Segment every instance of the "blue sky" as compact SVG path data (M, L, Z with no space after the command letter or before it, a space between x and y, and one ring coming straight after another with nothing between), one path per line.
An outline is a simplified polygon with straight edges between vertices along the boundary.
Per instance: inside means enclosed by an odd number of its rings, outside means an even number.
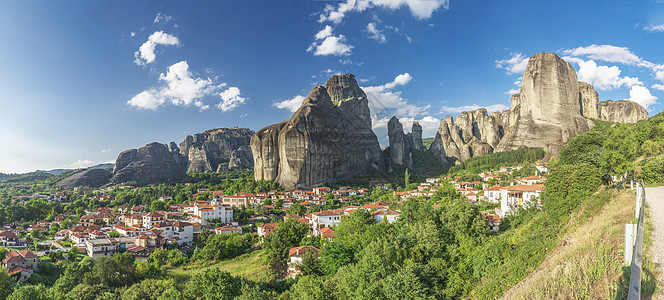
M352 72L369 95L376 133L385 144L385 125L392 114L400 118L408 131L413 120L420 120L426 136L433 136L441 118L481 106L497 111L509 107L509 92L516 90L528 56L545 50L564 56L579 72L579 78L594 84L602 99L631 99L647 107L651 115L663 110L660 98L664 97L664 3L653 1L463 1L450 0L274 1L231 1L5 1L0 16L0 172L23 172L42 169L81 167L114 160L121 151L153 142L181 142L185 136L212 128L240 126L255 130L288 118L308 91L334 74Z

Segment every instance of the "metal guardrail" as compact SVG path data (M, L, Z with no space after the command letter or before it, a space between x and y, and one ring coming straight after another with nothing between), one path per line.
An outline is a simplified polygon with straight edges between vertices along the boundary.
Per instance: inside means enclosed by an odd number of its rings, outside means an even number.
M645 190L643 186L640 182L631 182L632 188L636 190L636 196L635 219L639 219L637 224L626 224L626 235L625 248L626 261L631 255L630 281L629 285L628 298L630 300L635 300L640 299L641 289L642 252L644 224L645 200Z

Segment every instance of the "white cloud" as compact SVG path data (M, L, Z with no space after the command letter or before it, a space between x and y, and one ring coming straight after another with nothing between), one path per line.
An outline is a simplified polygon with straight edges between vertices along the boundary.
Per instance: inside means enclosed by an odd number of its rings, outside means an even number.
M482 106L475 104L471 105L467 105L461 106L456 107L442 106L440 113L444 114L447 113L447 114L452 113L452 114L471 111L476 110L480 108L485 108L489 114L496 111L502 111L510 108L503 104L495 104L487 106Z
M524 56L522 53L513 53L511 58L502 60L495 60L496 67L507 70L507 74L523 73L526 69L529 58Z
M594 45L565 50L561 51L566 55L580 57L584 56L594 60L617 63L655 69L653 68L661 67L648 61L644 60L633 53L626 47L621 47L610 45Z
M158 94L160 93L153 89L149 89L138 94L131 98L127 103L128 105L141 109L155 110L160 106L164 104L166 100Z
M375 40L379 42L380 43L385 43L386 41L386 37L382 32L382 31L377 29L376 27L376 23L371 22L370 24L369 22L366 28L367 32L370 33L370 38Z
M636 102L648 110L650 110L650 106L656 103L657 97L653 96L647 88L640 85L636 85L631 87L629 94L630 94L630 98L628 100Z
M114 164L115 162L115 160L110 160L103 162L103 164Z
M508 91L504 93L508 95L513 95L518 93L521 91L518 89L511 89Z
M106 153L110 152L110 149L102 149L101 151L102 153Z
M408 73L404 73L399 75L391 82L378 86L362 87L368 97L370 110L371 109L372 113L377 114L385 112L389 112L393 115L404 117L413 117L423 113L431 106L418 106L410 104L404 99L401 96L401 92L392 90L396 87L406 85L413 77Z
M159 13L158 13L155 18L153 23L157 24L158 23L162 22L165 23L169 22L172 18L171 16L165 14Z
M82 168L86 168L91 166L95 164L93 161L86 159L78 159L78 160L70 164L70 167L75 169Z
M241 93L238 87L229 87L228 89L220 93L222 101L216 106L224 112L233 110L234 109L241 104L245 103L246 98L240 96Z
M332 34L333 28L327 24L325 28L318 32L315 36L315 41L308 47L307 52L314 52L313 54L317 56L331 55L340 56L349 56L353 47L354 46L346 44L346 40L344 35L340 35L336 36Z
M202 110L208 109L210 106L203 103L202 99L209 96L214 96L227 84L223 83L217 83L210 78L204 79L196 77L189 71L189 66L186 61L182 61L170 66L165 74L161 73L158 79L166 84L158 88L152 88L144 91L135 96L127 102L131 106L141 109L147 109L154 110L168 102L174 105L181 106L188 106L193 105ZM231 87L226 90L218 94L222 101L216 106L224 112L233 109L247 100L243 97L241 97L239 88L235 87Z
M273 103L273 106L278 108L281 109L286 109L290 111L290 112L294 112L298 110L306 96L298 95L294 97L293 98Z
M643 27L644 30L652 32L660 32L664 31L664 24L648 24Z
M179 45L179 39L173 35L165 33L162 31L157 31L152 34L145 43L142 44L139 48L139 50L134 53L135 58L134 62L138 65L145 65L154 62L156 56L154 52L157 45Z
M578 78L581 81L592 84L596 88L600 90L606 91L619 88L623 85L629 87L636 85L644 85L638 78L633 78L628 76L620 77L621 71L617 66L598 66L593 60L583 61L582 60L577 64L579 65Z
M664 91L664 85L662 84L653 84L651 87L654 89L661 90L659 91Z
M130 32L130 36L133 37L136 35L136 32L132 32L134 31Z
M327 5L319 18L319 22L331 22L335 24L341 23L346 14L350 12L361 12L372 7L378 7L391 10L396 10L405 6L409 8L413 16L418 19L428 19L434 11L441 7L447 9L449 6L449 0L431 0L427 1L417 0L348 0L339 4L336 8L331 5Z

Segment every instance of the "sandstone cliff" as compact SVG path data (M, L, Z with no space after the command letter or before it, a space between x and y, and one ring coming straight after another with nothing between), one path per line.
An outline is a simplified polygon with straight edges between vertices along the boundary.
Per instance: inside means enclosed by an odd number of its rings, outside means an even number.
M291 118L280 123L268 126L255 133L251 139L251 149L254 161L254 174L256 180L274 180L286 189L309 188L375 171L384 171L384 164L378 141L371 127L371 118L366 95L359 87L352 74L332 76L324 86L315 86Z
M244 169L253 167L253 159L251 159L251 152L248 146L254 132L245 128L219 128L205 131L205 132L186 137L184 141L180 144L178 152L182 153L187 161L187 172L224 172L230 170Z
M403 127L399 120L394 116L388 121L388 134L390 150L390 157L393 163L406 166L408 169L413 167L411 150L413 149L412 134L408 135L404 134Z
M171 152L166 145L158 143L151 143L138 149L133 149L122 152L117 158L110 182L115 184L124 182L133 181L140 183L154 183L168 181L178 181L184 178L186 173L186 161L180 153L176 152Z
M649 119L648 113L641 105L635 102L622 100L618 101L607 100L599 103L599 120L618 123L634 123L640 120Z
M105 169L86 169L84 170L77 171L57 182L55 185L61 187L69 189L76 187L84 186L93 187L99 187L105 185L111 177L112 175L110 171Z
M422 136L423 129L419 122L415 121L414 123L413 121L411 132L414 149L422 151L423 150L425 150L423 145Z
M592 85L577 81L576 72L571 65L553 53L537 53L530 58L526 69L522 77L520 92L512 96L510 109L488 115L484 108L469 112L463 112L454 120L450 115L441 121L436 137L430 149L438 158L453 157L462 161L471 157L485 155L494 152L513 150L523 147L534 148L543 148L555 155L568 139L591 129L594 125L590 118L616 122L634 122L647 117L647 112L635 102L598 102L599 96Z

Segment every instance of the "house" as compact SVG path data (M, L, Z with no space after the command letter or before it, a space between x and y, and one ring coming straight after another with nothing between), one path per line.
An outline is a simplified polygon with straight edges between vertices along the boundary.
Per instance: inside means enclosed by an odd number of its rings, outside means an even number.
M6 253L5 257L2 262L2 267L11 275L18 273L20 273L19 279L22 283L28 280L34 271L38 271L38 262L39 264L38 256L32 252L28 250L23 250L19 251L10 251Z
M302 265L303 257L306 253L314 253L315 256L318 257L320 256L319 249L313 246L300 246L298 247L294 247L289 249L289 257L290 259L288 265L288 277L295 278L300 272L300 266Z
M332 191L332 189L328 187L315 187L317 188L313 188L313 192L318 195L324 195Z
M342 213L338 211L334 210L326 210L324 211L312 213L312 217L310 225L313 231L313 236L318 236L321 234L320 229L327 227L332 227L340 222L341 220Z
M427 178L426 181L427 182L432 184L437 183L441 181L441 178Z
M501 205L502 217L523 207L526 208L532 205L540 206L539 197L545 186L542 184L534 184L530 185L515 185L501 188Z
M74 244L79 245L81 246L85 244L85 242L89 237L89 235L84 233L76 233L71 235L70 234L70 239Z
M223 204L227 204L230 206L240 207L243 206L251 206L256 197L254 194L246 193L236 193L235 195L231 196L224 196L222 199Z
M500 190L501 190L500 186L495 185L485 190L485 195L487 200L492 203L499 203L501 198L500 197L501 193Z
M213 201L213 205L206 201L196 201L194 202L190 202L189 206L185 207L185 209L190 215L191 213L190 221L195 223L199 223L202 225L207 225L211 219L218 220L224 223L229 223L233 221L233 210L229 204L225 204L221 205L217 201Z
M242 228L238 226L236 227L228 226L225 226L221 227L215 228L215 234L225 234L242 233Z
M19 236L10 230L5 230L7 231L1 231L0 234L0 246L7 247L14 246L18 246L20 245L20 241Z
M109 257L115 252L121 249L127 249L133 247L135 237L119 237L117 238L107 238L89 239L85 241L86 251L87 255L94 259L101 257Z
M532 176L521 178L517 180L519 184L528 185L537 184L546 181L546 177L541 176L537 175L533 175L535 176Z
M258 226L257 228L257 232L259 236L264 237L272 235L275 228L276 229L277 228L277 224L275 223L265 223L263 224Z
M142 224L147 227L151 228L155 224L166 220L166 214L163 212L151 212L144 215L143 216Z
M328 227L325 227L320 230L321 232L321 236L328 240L329 241L331 241L337 236L333 229Z
M496 214L487 214L486 217L488 226L494 231L498 231L499 229L500 224L501 220L500 216Z
M383 222L381 221L386 220L390 223L396 222L400 215L400 213L394 210L393 210L386 208L381 208L371 213L375 220L377 224L378 223Z

